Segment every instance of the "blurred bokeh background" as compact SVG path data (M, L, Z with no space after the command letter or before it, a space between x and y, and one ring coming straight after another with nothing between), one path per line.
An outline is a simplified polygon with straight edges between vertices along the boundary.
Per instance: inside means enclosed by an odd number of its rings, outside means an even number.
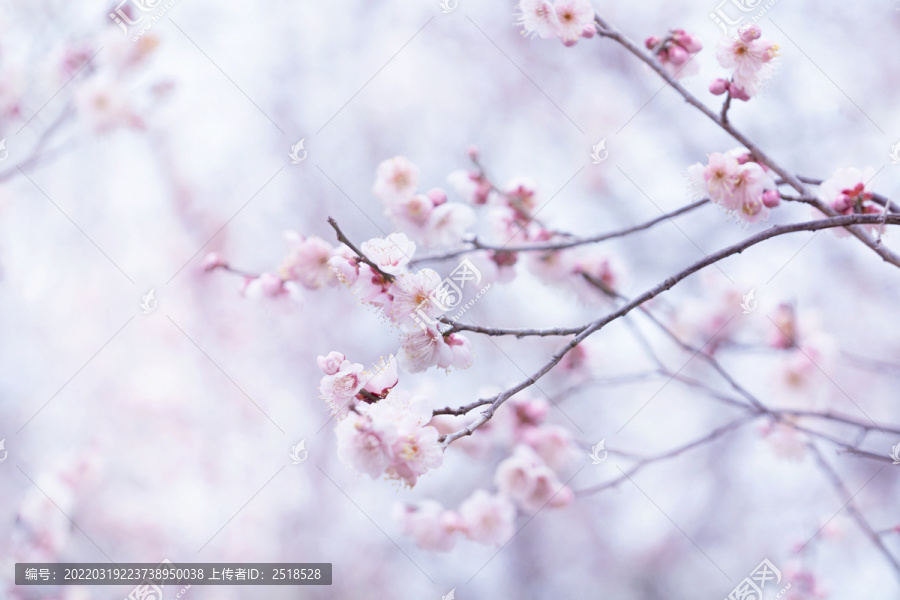
M109 562L332 562L335 584L326 588L192 587L189 598L439 598L455 587L457 598L722 598L765 557L796 578L813 576L830 598L897 599L897 574L849 516L842 499L800 441L775 441L755 424L642 471L633 481L516 522L521 531L501 551L464 541L445 554L422 551L404 537L391 512L396 503L433 497L453 507L479 487L490 488L497 457L476 460L450 449L444 465L411 490L353 473L337 459L328 410L318 397L316 356L336 349L367 365L397 349L397 333L340 287L303 292L303 302L245 297L239 276L202 272L202 257L214 250L250 273L276 269L286 252L285 229L333 240L329 215L357 242L394 230L371 191L376 165L390 156L405 155L421 169L422 188L447 187L447 174L468 166L467 147L477 145L485 168L499 182L526 175L538 184L544 222L584 236L640 223L688 203L687 166L737 145L626 52L608 40L583 40L574 47L520 35L513 1L469 2L444 15L437 0L251 2L176 0L137 43L109 18L109 2L5 1L0 6L0 122L8 156L0 165L0 428L8 458L0 466L0 598L88 600L126 597L129 587L15 587L11 568L16 561ZM737 317L746 345L723 350L720 359L748 389L778 406L803 405L896 424L898 272L855 241L826 232L783 237L734 257L668 291L660 305L698 330L726 295L756 290L760 310ZM883 168L871 186L888 197L897 194L900 170L887 155L900 136L894 84L900 76L900 13L894 2L777 1L759 22L765 35L782 46L777 73L760 97L732 107L731 120L789 170L823 179L840 166ZM605 438L610 460L579 472L570 485L577 491L618 476L630 455L652 455L697 439L734 414L696 389L656 378L619 385L589 385L566 397L550 415L587 449ZM624 293L634 296L700 257L764 227L744 227L711 207L603 247L628 270ZM471 402L486 388L508 387L542 365L560 342L472 336L477 362L468 370L404 376L404 381L442 406ZM723 73L713 53L721 32L710 18L714 1L630 3L593 0L599 14L637 41L679 26L698 35L706 46L686 87L717 108L707 82ZM574 326L609 310L547 285L524 272L512 284L495 286L469 313L478 324L513 327ZM751 349L768 335L771 314L785 301L834 341L834 357L799 390L784 383L782 357ZM824 453L878 532L899 524L897 470L823 444ZM594 376L603 379L652 368L624 323L614 323L586 342ZM671 368L701 380L714 379L709 369L637 319ZM862 442L867 450L885 456L898 441L876 431ZM553 373L540 387L552 399L576 381ZM771 222L804 220L809 209L788 204L774 213ZM305 438L310 460L291 465L290 448ZM610 159L595 166L587 154L604 138ZM159 309L144 315L138 302L152 288ZM308 158L292 165L287 153L302 138ZM897 535L880 535L887 548L900 555Z

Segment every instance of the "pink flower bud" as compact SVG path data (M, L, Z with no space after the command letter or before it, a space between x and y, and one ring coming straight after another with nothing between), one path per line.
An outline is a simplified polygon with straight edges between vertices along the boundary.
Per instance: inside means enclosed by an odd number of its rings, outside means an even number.
M660 44L662 40L657 36L649 36L645 41L645 45L647 49L651 50Z
M712 81L709 87L709 91L714 95L721 95L725 93L728 89L729 85L729 81L725 79L719 78Z
M325 375L333 375L339 371L341 364L345 361L345 357L343 354L336 351L332 351L326 356L317 356L317 363L319 367Z
M689 60L690 56L686 50L679 45L673 43L668 50L668 60L673 64L677 66L683 65L685 63Z
M550 506L557 508L562 508L571 503L574 499L574 492L568 486L564 486L549 502Z
M832 206L838 213L843 213L850 209L852 205L850 200L847 196L843 195L835 200L832 204Z
M748 43L760 38L761 36L761 30L758 25L752 24L741 31L740 36L743 41Z
M467 151L468 156L472 161L478 160L479 156L479 150L475 145L470 145Z
M684 48L688 52L692 54L699 52L703 47L699 39L694 36L688 34L678 38L678 44Z
M227 263L219 253L213 252L205 257L202 264L203 270L208 272L218 268L227 266Z
M441 189L437 188L433 188L426 193L426 195L431 201L434 206L439 206L447 201L447 195L445 191Z
M779 193L775 190L767 190L763 192L762 199L763 204L768 208L774 208L780 205L781 199Z
M745 90L732 82L729 85L728 90L732 98L743 101L748 101L750 97Z
M261 288L264 293L270 296L275 296L282 292L283 286L283 281L281 277L273 273L269 273L268 272L260 275L258 279Z
M582 33L582 37L589 39L593 38L597 31L595 24L591 23L592 24L586 25Z

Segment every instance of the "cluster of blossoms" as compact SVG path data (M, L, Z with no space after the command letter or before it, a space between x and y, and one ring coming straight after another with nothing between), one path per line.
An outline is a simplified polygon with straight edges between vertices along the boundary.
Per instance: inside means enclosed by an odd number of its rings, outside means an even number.
M383 389L383 397L366 395L338 421L335 431L339 458L355 470L375 478L385 475L390 479L399 480L412 487L427 470L441 466L443 459L443 449L439 441L439 432L428 424L433 414L425 398L414 396L403 390ZM359 379L359 373L334 374L323 378L323 387L327 378L337 376L342 378Z
M449 175L450 184L468 203L486 210L485 218L489 228L488 237L503 245L538 244L565 241L567 237L549 229L534 217L540 208L536 183L526 178L514 178L501 187L495 186L479 167L471 170L456 170ZM546 283L566 288L588 302L607 296L622 285L625 270L618 260L594 246L582 246L569 249L527 252L523 262L530 272ZM490 279L510 282L515 276L515 265L519 263L517 253L510 251L480 251L469 256ZM470 156L477 165L478 155L476 149L471 149Z
M327 286L334 286L339 283L339 279L329 266L329 261L335 257L348 257L354 255L351 249L342 244L335 246L316 236L305 237L294 231L288 231L283 234L290 249L277 272L264 272L258 275L242 274L241 292L251 298L265 297L274 298L285 297L302 304L301 289L315 290ZM219 268L232 270L226 260L218 253L213 252L206 256L203 263L203 269L208 272Z
M657 36L650 36L645 41L646 48L652 52L663 67L672 75L676 77L681 77L695 73L699 68L691 62L693 57L702 50L702 44L696 36L687 33L681 29L674 29L664 39Z
M545 422L549 406L546 401L522 397L514 397L507 401L491 421L480 430L481 436L459 440L459 447L478 460L484 460L494 448L502 450L509 455L497 465L494 477L497 492L479 489L460 504L458 511L446 509L437 501L428 500L412 505L398 505L395 514L405 533L424 549L446 551L454 548L459 534L477 543L500 546L513 537L515 517L519 511L532 514L546 507L560 508L569 504L575 498L572 490L561 482L560 474L570 468L576 452L575 444L567 429ZM455 429L457 417L437 416L430 423L442 433Z
M445 191L439 188L432 188L425 194L417 192L419 169L405 157L397 156L381 163L377 169L373 193L384 205L386 214L402 229L427 246L444 246L459 243L465 232L474 222L474 215L470 207L463 204L449 202Z
M772 61L778 54L779 46L768 40L761 39L761 30L756 24L750 24L739 31L736 38L723 38L717 50L717 60L722 67L733 70L730 79L716 78L710 85L710 92L716 95L727 93L733 98L746 101L759 92L763 83L772 73Z
M730 213L749 223L761 221L768 218L769 210L778 206L781 200L776 183L768 168L755 160L751 153L744 149L738 148L725 153L714 153L709 155L707 164L697 163L689 168L688 173L692 183L701 196L707 197Z
M581 38L592 38L596 33L595 12L589 0L556 0L552 3L548 0L521 0L519 4L520 13L518 22L522 27L525 34L531 36L538 36L545 39L552 38L560 38L566 46L572 46Z
M406 267L415 251L415 245L403 233L394 233L383 239L373 239L360 246L367 258L379 267L378 271L358 258L333 257L328 263L342 281L351 287L363 303L377 307L390 322L399 327L401 346L398 354L400 367L415 374L434 366L445 369L453 367L463 369L470 367L473 359L471 342L459 333L445 334L438 319L444 311L435 299L436 290L442 283L441 277L432 269L422 269L415 273L409 272ZM379 270L392 276L389 281Z
M93 132L102 133L121 127L144 128L144 122L140 115L146 112L148 101L157 99L169 91L172 83L159 80L146 87L134 85L134 78L154 53L160 41L155 35L148 35L138 43L128 42L112 28L108 28L89 40L65 40L47 53L47 59L38 64L29 64L16 58L32 56L29 52L14 52L0 45L0 76L4 84L0 87L0 121L25 120L22 107L35 103L34 93L45 94L44 88L62 89L72 82L72 93L64 111L57 114L62 119L71 113ZM5 35L4 38L15 39L15 36ZM9 123L5 123L4 128L10 129Z

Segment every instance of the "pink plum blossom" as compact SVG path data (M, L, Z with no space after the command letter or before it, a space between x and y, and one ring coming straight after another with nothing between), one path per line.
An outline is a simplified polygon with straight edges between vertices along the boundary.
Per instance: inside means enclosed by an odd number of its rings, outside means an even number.
M393 390L385 398L373 403L360 403L339 422L336 428L339 457L352 468L375 478L384 475L391 479L397 479L413 487L420 476L430 469L440 466L443 460L443 450L438 440L439 434L435 428L427 424L431 417L431 412L425 399L400 390Z
M419 180L419 169L405 157L397 156L379 163L376 172L376 180L373 186L373 194L382 201L386 203L407 199L414 194Z
M466 537L476 542L487 545L500 546L508 541L515 533L514 524L516 513L515 507L508 499L501 495L493 495L484 490L478 489L460 505L459 511L463 524Z
M540 37L546 39L558 36L560 27L559 19L555 8L550 0L522 0L519 4L520 15L518 21L526 35Z
M556 475L530 447L523 445L518 445L512 455L500 463L495 474L495 483L500 491L511 498L523 509L530 512L536 512L551 502L557 494L563 491L564 487L558 479ZM568 498L568 494L564 494L560 501L564 501Z
M406 273L396 279L389 289L392 297L392 320L405 329L418 328L416 319L419 310L426 316L433 319L441 315L445 311L435 300L432 296L433 291L441 284L442 279L434 270L426 268L416 273Z
M341 353L336 351L332 351L326 356L317 356L317 363L320 369L327 375L333 375L337 373L345 360L345 356Z
M326 374L321 380L319 389L323 398L332 410L333 414L340 415L353 406L355 396L363 387L365 383L363 374L364 366L358 363L352 363L345 359L334 374Z
M375 238L361 244L360 248L363 253L383 271L392 275L397 275L403 272L415 253L416 244L408 239L404 233L393 233L384 238Z
M475 215L469 206L459 203L445 203L436 207L430 214L423 233L423 242L430 247L458 244L462 239L467 229L475 223Z
M447 367L453 362L453 352L441 333L435 328L429 326L425 328L416 327L411 332L401 334L401 348L399 354L399 360L401 368L410 373L416 373L421 372L432 366Z
M395 517L400 523L404 534L412 537L418 547L426 550L437 551L450 551L455 546L457 537L456 533L463 527L463 523L459 516L451 511L445 510L441 504L433 500L426 500L414 505L400 505L395 510Z
M548 0L522 0L519 4L520 14L518 22L523 28L523 34L531 36L538 36L545 39L555 37L559 38L568 46L574 45L582 37L592 38L596 30L594 24L595 12L589 0L557 0L552 3Z
M761 34L757 26L753 25L742 29L736 38L723 38L717 49L717 60L722 67L733 70L731 81L746 97L741 99L748 99L758 93L762 84L771 74L773 70L771 64L772 60L778 55L779 46L768 40L764 40L759 37ZM735 93L735 89L731 89L733 97L739 97Z
M284 279L296 281L308 289L315 289L328 285L333 285L337 280L329 265L329 261L335 254L335 250L331 245L315 235L307 238L293 231L287 231L284 236L289 246L289 252L282 262L280 273Z

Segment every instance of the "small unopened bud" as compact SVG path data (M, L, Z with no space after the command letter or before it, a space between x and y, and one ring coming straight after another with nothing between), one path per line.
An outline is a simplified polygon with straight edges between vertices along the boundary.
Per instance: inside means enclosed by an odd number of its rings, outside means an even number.
M756 25L754 24L747 27L741 32L740 36L743 41L747 43L751 42L761 37L761 29Z
M685 63L689 60L690 56L686 50L679 45L673 43L668 50L668 58L671 63L677 66L683 65Z
M645 41L645 45L647 49L652 50L663 41L657 36L649 36Z
M781 201L780 195L777 190L767 190L763 192L762 199L763 204L768 208L774 208L780 205Z
M729 85L728 90L732 98L743 101L747 101L750 99L750 95L742 88L732 82Z
M426 196L430 199L434 206L439 206L447 201L447 195L445 191L439 188L433 188L427 192Z
M725 79L719 78L712 81L709 87L709 91L714 95L721 95L725 93L728 89L729 85L729 81Z

